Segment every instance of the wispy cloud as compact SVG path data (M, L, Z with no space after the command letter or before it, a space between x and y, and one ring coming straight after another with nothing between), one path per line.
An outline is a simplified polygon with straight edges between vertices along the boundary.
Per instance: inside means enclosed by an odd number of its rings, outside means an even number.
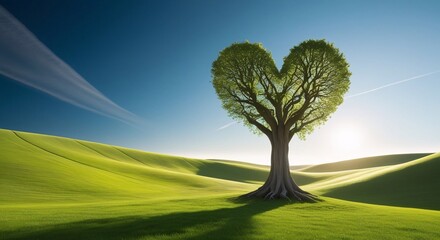
M234 122L231 122L220 127L215 131L220 131L225 129L235 124L236 124L235 120Z
M360 96L386 88L400 84L410 81L418 79L432 75L438 73L440 73L440 71L436 71L432 72L420 75L405 79L393 82L382 86L378 87L365 91L351 95L344 97L347 99Z
M59 58L22 24L11 14L0 5L0 74L26 85L35 88L48 94L58 99L87 110L133 125L139 125L145 123L139 117L116 104L95 88L65 62Z

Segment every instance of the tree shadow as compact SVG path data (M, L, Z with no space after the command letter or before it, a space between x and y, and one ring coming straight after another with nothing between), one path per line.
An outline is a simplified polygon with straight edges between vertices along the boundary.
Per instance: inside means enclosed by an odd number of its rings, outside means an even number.
M86 220L82 221L49 226L42 229L22 229L25 231L15 232L6 232L0 233L1 235L11 239L123 239L142 238L147 239L157 237L162 239L177 238L182 238L195 240L210 239L240 239L249 234L256 234L257 230L252 225L252 217L259 214L278 208L288 203L288 201L270 201L255 200L244 203L235 201L238 207L192 212L180 212L150 217L140 216L131 216L112 218Z

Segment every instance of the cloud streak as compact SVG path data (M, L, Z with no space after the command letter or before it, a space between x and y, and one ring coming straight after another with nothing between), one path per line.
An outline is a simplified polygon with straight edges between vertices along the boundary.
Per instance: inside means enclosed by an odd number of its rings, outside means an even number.
M58 99L89 111L115 119L124 122L128 124L137 126L145 122L134 114L121 107L109 99L95 88L65 62L59 58L47 47L31 32L11 14L0 5L0 74L46 93Z
M220 127L215 131L220 131L225 129L235 124L236 124L235 120L234 122L231 122Z
M410 81L418 79L432 75L438 73L440 73L440 71L436 71L432 72L420 75L405 79L394 82L378 87L365 91L351 95L345 97L345 99L347 99L360 96L363 95L373 92L381 90L385 88L386 88L404 83Z

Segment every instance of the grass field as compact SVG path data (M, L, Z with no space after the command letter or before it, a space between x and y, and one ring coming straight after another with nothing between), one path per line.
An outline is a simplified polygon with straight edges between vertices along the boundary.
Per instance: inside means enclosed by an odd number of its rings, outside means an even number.
M236 197L259 186L265 179L268 173L267 166L217 160L200 160L159 154L71 139L6 130L0 130L0 239L440 239L440 193L438 173L440 169L440 154L412 154L383 156L298 168L292 172L294 179L308 191L323 196L323 202L311 204L291 204L286 201L264 201L238 202Z

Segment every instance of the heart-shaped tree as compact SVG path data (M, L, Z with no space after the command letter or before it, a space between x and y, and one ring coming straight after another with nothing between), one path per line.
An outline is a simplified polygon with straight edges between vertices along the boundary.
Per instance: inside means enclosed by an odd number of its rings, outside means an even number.
M221 51L217 60L213 62L212 73L214 87L224 107L232 118L241 121L255 132L264 134L269 138L272 148L270 173L264 185L252 192L248 193L243 197L256 197L270 199L285 198L302 202L316 201L317 197L303 190L295 183L290 174L288 154L289 150L289 143L293 136L297 135L301 140L317 126L324 123L343 101L343 96L348 90L350 83L349 78L351 74L348 68L349 66L342 53L330 43L323 40L308 40L292 48L289 55L285 58L281 71L278 70L270 54L261 44L243 43L235 43Z

